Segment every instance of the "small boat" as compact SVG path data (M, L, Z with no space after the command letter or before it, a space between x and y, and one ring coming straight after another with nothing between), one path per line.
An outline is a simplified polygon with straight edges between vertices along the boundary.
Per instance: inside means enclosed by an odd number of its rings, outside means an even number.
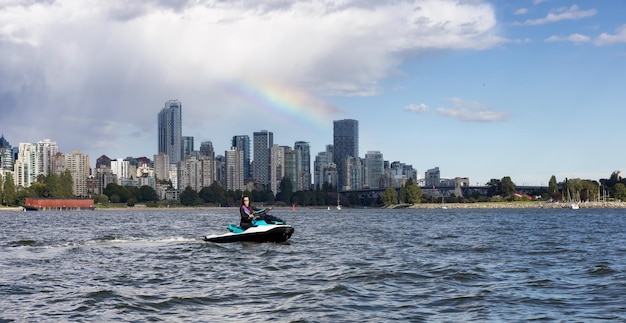
M576 203L572 203L570 206L571 209L578 209L581 207Z
M245 230L238 226L231 224L227 225L230 232L220 235L205 236L204 240L208 242L222 243L235 242L274 242L276 243L285 242L290 238L294 231L293 227L282 222L268 223L264 220L253 220L252 222L253 226Z

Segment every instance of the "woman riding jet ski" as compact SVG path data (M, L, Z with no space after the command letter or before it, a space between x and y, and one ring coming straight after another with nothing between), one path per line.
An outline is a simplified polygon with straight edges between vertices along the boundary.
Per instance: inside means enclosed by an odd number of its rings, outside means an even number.
M287 225L283 220L266 213L272 208L266 208L260 209L250 205L250 198L244 195L240 209L241 220L239 227L231 224L227 228L232 232L221 235L213 236L205 236L203 240L213 242L230 242L243 241L266 242L284 242L289 239L294 231L293 227Z
M258 220L264 220L268 223L280 222L285 225L284 221L266 213L273 208L270 207L261 209L250 205L250 198L247 196L243 196L240 208L240 217L241 215L240 227L245 230L253 226L252 221L255 217Z

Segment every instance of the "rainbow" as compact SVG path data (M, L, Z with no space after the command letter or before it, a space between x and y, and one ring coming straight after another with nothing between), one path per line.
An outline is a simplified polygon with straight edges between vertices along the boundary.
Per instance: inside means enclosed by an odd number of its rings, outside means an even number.
M274 82L262 81L247 81L238 83L221 83L223 91L227 93L231 98L234 98L247 107L255 108L260 110L264 113L285 122L301 122L311 124L315 127L324 128L332 127L332 117L339 112L336 107L320 100L303 91Z

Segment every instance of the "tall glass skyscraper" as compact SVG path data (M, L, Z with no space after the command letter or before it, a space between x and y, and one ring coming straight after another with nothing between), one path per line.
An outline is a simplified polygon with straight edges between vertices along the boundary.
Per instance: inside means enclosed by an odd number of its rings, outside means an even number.
M183 159L182 116L182 106L180 101L176 100L170 100L165 103L165 107L158 113L158 153L168 154L170 163L176 164Z
M296 141L294 145L294 150L301 152L301 165L300 169L301 169L300 179L301 187L296 188L299 190L311 190L311 167L310 146L308 142L302 141Z
M261 186L265 190L269 189L270 180L271 180L270 174L271 158L271 149L273 145L273 133L266 130L253 133L253 150L254 155L253 164L253 176L255 179L257 184Z
M13 159L12 148L8 141L5 139L3 135L0 135L0 169L13 170Z
M248 135L237 135L232 137L232 144L231 146L236 148L243 153L243 159L244 157L243 165L244 169L243 174L245 180L252 177L250 166L250 154L251 156L250 147L250 139Z
M358 158L358 121L351 119L345 119L343 120L335 120L333 123L333 141L334 151L333 158L338 170L338 181L339 189L343 189L347 184L346 163L346 159L350 157Z

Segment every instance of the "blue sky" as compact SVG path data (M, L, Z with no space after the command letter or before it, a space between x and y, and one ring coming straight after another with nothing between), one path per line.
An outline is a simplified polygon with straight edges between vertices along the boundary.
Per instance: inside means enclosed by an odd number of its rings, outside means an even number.
M626 158L621 130L626 111L626 2L609 0L587 1L548 0L486 1L291 1L287 0L230 2L212 1L64 1L0 0L0 131L12 145L51 138L63 152L78 150L90 155L92 162L103 153L112 158L152 156L157 152L156 116L168 99L179 99L183 105L183 135L194 136L197 150L201 141L211 140L218 154L229 148L231 136L271 130L276 144L293 146L296 140L310 141L313 156L332 143L332 121L347 118L359 120L361 158L368 151L381 151L386 160L411 164L422 177L427 169L439 167L443 178L469 177L472 185L508 176L518 185L546 185L550 177L591 179L608 178L613 171L624 169Z

